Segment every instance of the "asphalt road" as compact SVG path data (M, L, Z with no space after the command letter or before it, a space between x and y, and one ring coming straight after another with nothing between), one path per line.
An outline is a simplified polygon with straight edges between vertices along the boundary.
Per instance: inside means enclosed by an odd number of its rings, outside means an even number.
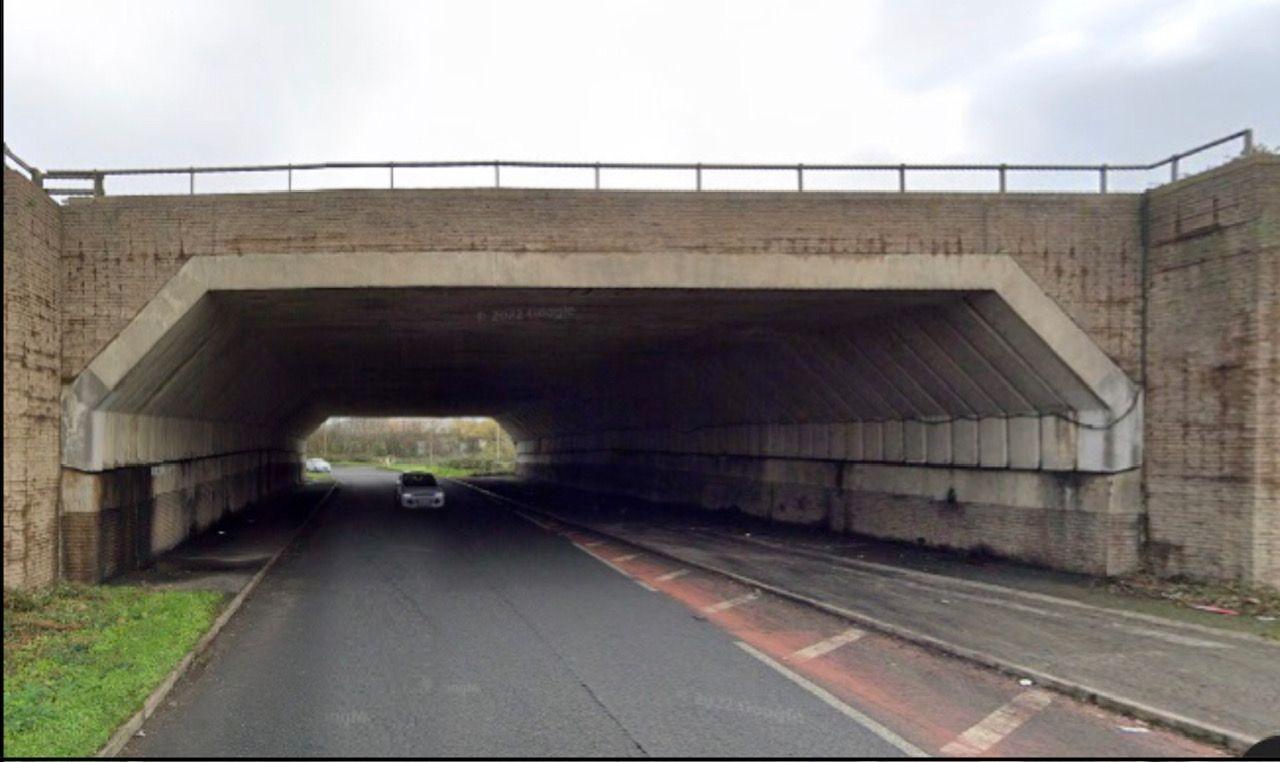
M446 485L448 508L444 513L407 512L394 507L392 473L349 469L340 472L341 488L223 631L204 663L188 674L124 752L127 756L456 755L479 756L903 756L900 749L752 656L723 631L665 595L644 588L554 534L542 530L469 489Z

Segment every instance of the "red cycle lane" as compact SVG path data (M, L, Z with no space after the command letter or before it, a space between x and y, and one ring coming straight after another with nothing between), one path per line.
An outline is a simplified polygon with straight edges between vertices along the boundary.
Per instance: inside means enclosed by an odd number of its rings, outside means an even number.
M641 551L622 542L540 519L548 531L558 532L585 551L629 577L672 598L770 660L928 753L949 756L1040 757L1052 756L1171 757L1224 756L1222 751L1163 729L1052 692L877 633L865 631L834 615L758 590L728 578L681 565L678 561Z

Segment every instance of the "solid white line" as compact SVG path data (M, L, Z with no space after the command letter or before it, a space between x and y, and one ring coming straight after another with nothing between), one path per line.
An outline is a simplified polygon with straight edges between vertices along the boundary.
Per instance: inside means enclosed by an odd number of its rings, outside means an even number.
M1023 692L970 728L941 749L942 754L948 756L969 756L982 755L1006 737L1052 701L1052 696L1045 691L1033 689Z
M829 692L766 655L745 642L735 641L737 646L807 691L826 704L851 719L883 740L911 757L924 757L928 756L925 752L878 722L846 704Z
M621 556L616 557L610 560L616 563L620 563L629 561L639 557L641 555L637 553L628 554Z
M711 614L720 612L755 600L760 596L759 590L748 593L707 606L702 609L703 613Z
M522 511L516 511L516 513L526 520L545 530L552 531L555 529L553 525L545 521L530 515Z
M656 588L644 581L634 577L624 570L608 560L591 552L590 548L605 544L605 541L595 541L588 543L581 544L571 541L572 546L580 550L600 562L608 566L615 571L650 592L658 592ZM514 511L517 515L544 529L555 532L555 528L542 522L522 511ZM639 554L629 556L633 558ZM624 560L629 557L622 557Z
M594 559L604 564L629 580L651 592L658 592L656 588L644 581L634 577L626 571L609 560L597 555L581 545L573 544L573 546Z
M806 661L824 655L840 647L856 641L865 635L865 631L855 628L849 628L842 633L818 642L797 651L788 656L786 660L795 662Z
M678 569L655 577L655 580L663 582L670 581L686 575L690 573L690 569Z

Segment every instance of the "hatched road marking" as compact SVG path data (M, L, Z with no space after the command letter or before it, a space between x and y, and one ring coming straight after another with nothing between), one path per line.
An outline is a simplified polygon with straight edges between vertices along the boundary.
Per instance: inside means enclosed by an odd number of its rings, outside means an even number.
M982 755L1027 721L1032 716L1048 706L1053 697L1044 690L1033 690L1023 692L970 728L940 750L944 756L971 756Z

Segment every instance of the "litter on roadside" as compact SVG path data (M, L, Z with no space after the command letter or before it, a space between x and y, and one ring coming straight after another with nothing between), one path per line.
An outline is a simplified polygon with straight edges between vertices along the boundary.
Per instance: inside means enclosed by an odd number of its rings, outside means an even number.
M1119 728L1122 732L1133 733L1146 733L1150 732L1148 728L1139 726L1119 726Z
M1021 686L1027 687L1025 686L1030 686L1034 684L1034 681L1028 678L1022 678L1018 681Z

